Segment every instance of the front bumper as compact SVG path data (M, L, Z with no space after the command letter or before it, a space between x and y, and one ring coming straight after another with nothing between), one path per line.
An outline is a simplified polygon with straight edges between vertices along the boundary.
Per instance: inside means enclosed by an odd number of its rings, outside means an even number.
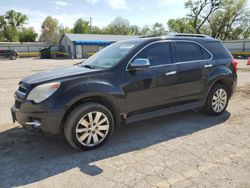
M59 134L59 131L62 118L62 114L57 111L47 110L49 111L40 110L36 110L39 108L35 107L32 107L32 104L28 104L29 107L27 112L27 103L24 111L22 108L18 109L14 105L11 109L11 111L13 122L17 121L19 123L26 129L32 131L36 132L40 132L54 134ZM36 121L42 124L38 127L32 125L28 122L33 122ZM25 105L26 104L22 105L25 106Z

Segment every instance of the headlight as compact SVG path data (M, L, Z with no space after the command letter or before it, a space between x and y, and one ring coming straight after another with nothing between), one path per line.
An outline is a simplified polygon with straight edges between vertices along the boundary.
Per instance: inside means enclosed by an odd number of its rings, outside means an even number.
M32 89L27 98L29 100L31 100L37 103L39 103L43 101L48 98L56 92L60 86L60 82L55 82L51 83L39 85Z

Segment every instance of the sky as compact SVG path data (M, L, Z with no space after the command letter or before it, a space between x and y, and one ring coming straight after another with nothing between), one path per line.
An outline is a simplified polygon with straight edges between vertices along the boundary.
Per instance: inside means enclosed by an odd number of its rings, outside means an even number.
M187 0L0 0L0 15L4 14L7 10L13 9L27 15L29 18L27 25L35 28L36 32L40 33L41 23L48 15L58 19L59 23L63 25L71 28L76 20L80 18L87 20L92 16L92 25L103 27L107 25L118 16L124 17L129 20L131 24L142 26L147 25L151 25L157 22L163 23L166 28L167 24L167 21L172 18L182 17L186 15L187 11L184 7L184 2Z

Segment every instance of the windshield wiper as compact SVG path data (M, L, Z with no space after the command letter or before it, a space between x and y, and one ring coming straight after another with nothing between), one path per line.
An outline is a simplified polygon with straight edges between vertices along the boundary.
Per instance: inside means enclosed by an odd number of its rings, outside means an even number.
M95 69L95 66L87 65L83 65L85 66L81 66L83 67L91 69Z
M82 64L84 62L79 62L72 65L74 65L74 66Z

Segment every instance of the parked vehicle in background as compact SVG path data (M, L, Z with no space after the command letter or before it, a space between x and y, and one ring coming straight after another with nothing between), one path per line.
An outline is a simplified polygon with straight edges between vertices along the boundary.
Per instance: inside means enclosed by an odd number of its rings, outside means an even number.
M18 54L16 50L1 50L0 48L0 58L7 58L11 60L15 60L18 56Z
M93 149L102 145L109 137L115 128L124 122L132 122L191 109L200 108L210 115L220 115L226 110L229 100L235 89L237 82L237 63L221 41L204 35L176 34L165 37L139 38L115 43L103 49L81 64L67 68L39 73L25 78L19 83L19 87L15 94L15 103L11 110L13 121L17 121L28 130L39 131L56 134L63 134L72 147L79 149Z

